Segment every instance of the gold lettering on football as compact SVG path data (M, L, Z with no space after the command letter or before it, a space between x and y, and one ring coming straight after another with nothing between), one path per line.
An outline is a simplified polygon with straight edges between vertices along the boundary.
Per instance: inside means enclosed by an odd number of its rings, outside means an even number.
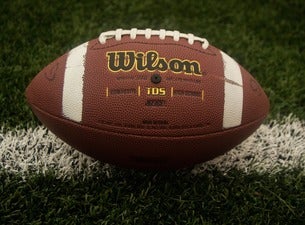
M164 57L160 57L158 52L153 50L145 52L125 51L110 51L106 53L108 61L108 69L113 72L128 72L134 69L140 72L148 71L150 72L154 71L165 72L169 70L175 73L183 73L189 75L202 76L202 74L199 61L194 60L190 60L174 58L168 60Z

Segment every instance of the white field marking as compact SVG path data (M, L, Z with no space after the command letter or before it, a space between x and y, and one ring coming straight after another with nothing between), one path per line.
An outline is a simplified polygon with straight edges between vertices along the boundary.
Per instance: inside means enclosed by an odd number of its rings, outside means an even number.
M109 164L103 164L73 149L68 145L62 141L44 127L43 126L39 126L34 129L30 128L26 129L19 129L11 130L7 132L3 132L3 127L0 131L0 171L4 169L8 172L17 173L21 174L25 178L27 174L36 173L40 173L45 174L51 171L55 173L57 178L69 178L75 175L82 176L83 179L93 174L98 171L103 171L106 177L111 177L111 172Z
M262 174L275 174L284 171L289 171L295 169L301 169L304 175L305 173L305 121L302 121L292 115L290 115L279 121L273 120L266 124L261 125L260 128L241 144L225 154L225 155L218 157L208 162L196 165L192 172L196 174L212 169L217 169L225 174L232 169L236 169L248 174L252 172L256 172Z
M4 170L8 172L21 174L25 179L28 174L35 173L40 173L44 174L53 170L57 177L64 179L77 175L83 179L94 175L99 171L103 171L106 177L110 177L113 171L112 167L95 160L73 149L59 139L44 127L40 126L33 129L17 129L4 132L4 128L0 129L0 171ZM257 131L241 144L224 155L216 158L211 161L196 165L192 171L193 174L199 174L209 170L215 169L225 174L231 170L236 169L247 174L254 172L265 174L274 174L279 172L301 168L305 172L305 121L301 121L291 115L280 121L273 120L268 124L263 124Z

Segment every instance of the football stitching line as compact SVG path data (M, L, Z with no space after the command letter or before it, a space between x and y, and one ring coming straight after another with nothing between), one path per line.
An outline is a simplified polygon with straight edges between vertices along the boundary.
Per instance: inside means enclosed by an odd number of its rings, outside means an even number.
M42 113L46 114L61 121L71 123L77 126L83 127L103 132L115 134L120 135L132 136L137 137L155 138L164 139L172 138L176 139L183 138L195 138L205 136L209 136L217 134L224 132L232 131L232 130L247 126L262 120L267 116L265 115L264 115L255 120L252 121L246 124L245 124L220 131L216 132L203 134L193 135L173 136L153 136L136 134L120 132L117 132L108 130L104 130L100 129L97 127L90 126L83 124L78 123L73 121L66 118L61 117L57 116L45 111L33 104L32 104L34 107Z

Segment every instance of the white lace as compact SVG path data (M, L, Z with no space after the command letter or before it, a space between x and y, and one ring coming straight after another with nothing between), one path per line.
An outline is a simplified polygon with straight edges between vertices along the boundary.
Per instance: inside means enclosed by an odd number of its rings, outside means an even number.
M101 33L99 37L99 41L101 44L105 44L108 39L115 38L115 40L120 41L123 35L129 35L131 39L135 39L137 35L144 35L146 39L150 39L152 35L153 36L159 36L160 39L163 40L167 37L172 37L174 41L179 41L181 37L182 38L187 39L189 44L192 45L196 41L202 43L202 47L203 49L207 49L209 45L209 43L206 39L195 36L194 35L189 33L190 34L181 33L178 31L168 31L164 29L156 30L148 29L142 30L134 28L130 29L132 30L127 30L119 29L105 32Z

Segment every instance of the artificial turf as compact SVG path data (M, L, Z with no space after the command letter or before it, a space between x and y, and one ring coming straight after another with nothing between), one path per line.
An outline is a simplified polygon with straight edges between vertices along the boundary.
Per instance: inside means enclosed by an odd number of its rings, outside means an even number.
M25 101L24 90L32 78L46 65L78 44L97 37L103 31L119 28L145 28L177 30L207 38L211 44L227 52L249 71L259 82L269 96L271 104L271 112L269 118L277 118L291 113L305 120L305 1L242 1L232 0L228 1L170 0L98 1L88 0L84 2L76 1L42 1L6 0L1 2L0 13L0 122L5 128L35 126L39 123L34 117ZM111 177L107 178L101 173L84 180L75 177L67 180L59 180L51 173L47 175L34 174L25 179L15 174L10 174L0 167L0 224L188 224L304 224L305 192L305 181L303 171L285 172L273 175L262 174L245 174L235 170L226 175L213 170L197 176L190 175L189 170L162 173L115 169Z

